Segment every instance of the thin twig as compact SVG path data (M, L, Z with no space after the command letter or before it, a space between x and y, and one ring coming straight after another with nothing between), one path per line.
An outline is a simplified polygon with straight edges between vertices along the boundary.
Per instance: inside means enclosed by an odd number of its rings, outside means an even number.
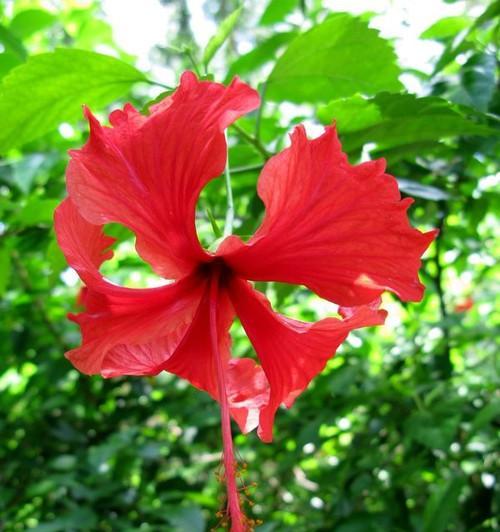
M186 47L185 49L184 47L184 52L187 56L191 62L196 74L198 78L202 77L197 63L192 53L191 49Z
M264 166L264 164L256 164L252 165L249 165L237 167L231 169L231 174L233 175L248 172L261 170Z
M444 268L441 262L441 251L443 235L447 213L447 207L445 202L441 202L442 211L440 215L438 227L439 231L439 235L436 239L434 260L436 267L436 278L435 276L436 289L439 301L439 305L442 323L441 327L444 337L444 349L442 357L441 369L445 377L449 377L452 371L451 356L451 338L449 329L448 314L445 301L444 294L443 284Z
M259 142L260 140L260 135L261 121L264 107L267 85L267 81L262 84L261 92L260 97L261 95L261 100L260 105L257 111L256 121L255 126L255 137Z
M246 132L246 131L236 124L232 124L232 128L237 132L240 137L248 143L254 146L261 154L265 160L269 159L272 155L263 145L257 138Z
M228 149L225 171L225 181L227 201L227 207L224 228L223 236L228 236L232 234L232 230L234 221L234 201L232 192L231 179L231 174L229 162L229 151ZM227 142L227 133L226 135L226 144Z
M147 84L156 86L161 87L167 90L172 91L174 90L174 87L171 87L162 83L158 81L152 80L147 78L143 80Z

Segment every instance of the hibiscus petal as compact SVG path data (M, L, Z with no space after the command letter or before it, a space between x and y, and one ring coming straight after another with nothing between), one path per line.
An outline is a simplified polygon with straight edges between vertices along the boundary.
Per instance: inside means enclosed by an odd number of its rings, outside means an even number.
M78 273L87 286L83 288L79 301L86 311L69 317L80 325L82 332L82 345L68 352L67 356L79 371L89 374L101 373L105 376L127 375L146 375L158 373L159 367L172 353L180 342L183 333L188 329L205 289L206 281L196 276L191 276L171 285L148 289L133 289L117 286L104 279L98 269L102 262L112 256L112 251L106 249L113 243L113 239L103 234L102 226L92 224L82 217L70 198L65 199L55 211L55 229L59 244L68 262Z
M346 319L327 318L314 323L306 323L285 317L273 311L265 296L253 289L247 281L234 277L230 286L230 295L236 312L257 353L270 386L270 396L269 403L261 409L258 433L262 441L271 441L275 414L282 402L288 409L300 393L302 393L312 379L321 371L351 330L362 327L383 324L387 312L377 309L378 303L345 310Z
M234 120L258 106L259 98L255 91L236 79L228 87L215 83L197 80L193 73L187 72L182 77L180 86L173 95L152 108L151 114L147 117L141 115L130 105L109 115L112 127L102 127L89 110L84 110L90 125L90 138L82 149L72 151L67 173L67 186L70 197L85 218L97 226L110 222L120 222L136 233L138 254L160 275L174 279L182 277L193 271L197 264L208 258L200 246L195 230L195 209L199 193L206 183L222 173L226 160L226 145L223 130Z
M230 359L230 352L231 342L229 330L234 318L234 310L225 290L220 290L217 303L217 332L219 353L222 358L225 369L226 392L232 416L238 424L243 432L248 432L257 426L260 409L269 401L269 388L267 380L262 369L251 360L246 358ZM187 380L196 387L209 393L215 400L219 400L219 395L216 360L211 350L210 326L209 314L210 310L209 301L209 293L207 289L189 330L175 352L165 363L162 368Z
M190 276L170 285L151 289L131 289L111 286L95 290L88 287L82 299L86 311L77 315L70 315L71 319L80 325L82 336L82 345L68 352L66 356L81 372L88 374L100 374L107 378L123 375L154 375L160 372L166 360L174 353L188 330L199 305L206 283L195 276Z
M99 373L108 378L124 375L155 375L163 371L167 371L187 380L196 387L210 394L215 400L219 400L216 361L210 348L209 305L208 283L191 276L155 291L129 290L109 295L88 290L83 302L88 311L72 318L81 326L83 339L82 346L70 352L67 356L79 370L88 373ZM230 342L229 329L234 317L234 311L228 297L222 292L219 296L217 307L219 352L223 359L226 372L226 388L231 414L244 433L257 427L260 411L269 401L269 385L262 369L249 359L230 359Z
M231 414L240 427L242 432L246 433L257 427L259 423L260 411L269 403L270 393L269 383L262 367L253 360L249 358L234 358L229 360L228 366L227 383L227 388L228 400L231 407Z
M104 260L109 260L113 255L113 251L108 249L113 244L115 239L104 234L102 226L91 224L81 216L71 199L67 198L56 209L54 215L54 226L59 246L63 252L69 265L76 270L82 280L87 283L102 283L102 277L98 270Z
M243 278L262 281L278 281L295 284L303 284L321 296L342 305L354 306L368 303L376 298L385 290L393 291L404 300L421 300L424 287L419 281L417 272L421 264L420 257L436 235L436 231L422 233L410 226L406 212L411 203L410 199L401 200L396 180L385 172L385 163L382 159L351 167L343 153L334 128L327 128L322 137L309 141L302 127L297 127L292 136L292 146L268 161L259 179L258 192L266 207L266 213L262 225L253 237L245 244L236 237L230 237L223 242L217 253Z
M69 317L81 326L82 345L66 354L77 369L88 374L102 374L105 378L126 375L154 375L166 370L186 379L218 400L219 396L215 362L210 346L208 282L201 274L192 275L166 286L148 289L131 289L114 285L103 278L98 269L103 260L110 258L113 252L106 249L113 243L113 239L103 234L102 227L90 223L80 215L71 199L65 199L57 209L55 215L55 228L59 244L68 262L88 285L83 288L79 301L86 311ZM269 401L269 385L262 369L249 359L230 359L230 344L229 329L234 317L234 311L225 290L220 291L217 311L219 350L226 365L226 390L232 414L243 432L247 432L257 426L260 409Z

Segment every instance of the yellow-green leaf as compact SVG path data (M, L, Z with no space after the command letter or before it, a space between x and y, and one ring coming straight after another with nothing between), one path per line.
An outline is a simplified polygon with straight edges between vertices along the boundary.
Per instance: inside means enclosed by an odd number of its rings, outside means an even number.
M0 115L2 119L2 127L0 131L0 153L4 153L11 148L20 146L54 129L62 122L76 120L81 114L81 105L86 104L93 107L103 106L128 93L131 86L136 82L145 80L145 76L134 67L113 57L87 51L71 49L59 49L54 52L33 56L25 63L13 69L4 77L0 86Z
M233 30L243 9L243 6L241 6L224 19L215 35L209 40L203 56L203 63L206 69L207 68L211 60L227 39Z

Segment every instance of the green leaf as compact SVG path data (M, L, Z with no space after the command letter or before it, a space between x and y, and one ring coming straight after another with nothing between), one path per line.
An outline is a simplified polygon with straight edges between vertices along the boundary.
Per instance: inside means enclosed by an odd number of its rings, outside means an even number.
M448 417L444 417L442 412L433 414L426 411L424 412L417 412L407 419L405 426L405 432L410 438L431 449L448 450L455 437L460 420L460 415L448 415ZM437 422L438 418L441 421Z
M44 153L32 153L23 155L20 159L11 163L12 173L12 181L21 191L27 194L37 181L38 178L48 171L48 170L54 163L57 157L57 152L46 152Z
M105 234L112 237L118 242L133 241L135 237L134 233L126 227L118 223L109 223L105 225L104 230Z
M340 525L335 527L335 532L380 532L384 530L388 530L387 518L382 515L373 512L371 513L361 513L352 516L342 521Z
M488 424L492 421L500 416L500 400L494 398L491 402L482 408L476 415L471 425L469 433L471 437L478 431Z
M207 68L211 60L227 39L233 30L244 7L240 6L222 21L217 32L209 41L204 52L202 61L206 69Z
M380 110L376 103L358 94L347 98L341 98L330 102L326 105L320 106L317 111L317 115L320 121L324 124L330 124L335 121L337 127L340 132L345 133L362 130L363 129L379 123L383 118Z
M212 227L212 229L216 238L219 238L223 236L223 234L217 223L217 221L214 216L212 211L208 205L207 205L205 210L208 218Z
M419 38L424 39L434 39L438 40L442 39L453 38L459 33L471 25L472 21L471 17L461 16L455 16L453 17L447 17L439 20L424 31Z
M500 0L494 0L476 20L474 24L474 28L480 26L486 22L494 19L500 15Z
M466 39L467 34L461 37L452 40L448 42L440 58L435 64L431 77L433 77L440 72L460 54L464 53L473 48L472 44L467 42Z
M16 55L22 60L25 60L27 56L27 52L22 42L18 38L17 36L13 34L10 30L0 24L0 43L2 43L7 51L10 51Z
M453 157L455 152L454 148L436 140L429 140L431 141L414 142L395 147L370 150L371 158L377 158L384 157L389 165L391 165L398 161L406 159L413 160L417 157L431 154L435 156L448 158Z
M52 223L53 215L55 209L60 202L61 201L57 199L35 198L31 198L26 204L14 217L14 221L24 226L43 224L48 224Z
M5 246L0 249L0 296L4 294L7 288L9 282L11 271L11 257L10 252Z
M336 14L293 40L285 52L277 62L267 81L267 97L275 101L314 102L328 101L334 98L349 96L358 92L371 95L384 90L397 91L403 87L398 79L400 73L395 54L390 43L379 36L377 31L369 28L365 21L347 14Z
M67 266L66 260L54 236L52 236L49 245L47 246L46 255L48 264L50 267L49 283L53 286L57 281L60 274Z
M476 29L481 27L483 24L488 23L500 14L500 0L496 0L489 5L482 14L482 15L477 18L472 26L468 30L463 32L453 39L448 42L445 49L436 63L431 76L434 76L441 71L460 54L474 48L474 44L468 41Z
M69 530L74 531L82 531L95 529L98 520L96 515L92 509L85 507L79 507L67 512L48 522L42 523L33 528L33 532L64 532Z
M113 39L113 34L111 26L105 21L99 18L91 17L93 18L86 18L84 22L80 25L79 30L74 37L74 47L84 49L92 49L98 45L106 45L116 49ZM119 56L123 58L123 54Z
M9 52L0 53L0 78L2 78L11 70L15 67L19 65L22 61L16 54Z
M479 53L471 55L460 71L461 83L467 99L464 103L470 104L478 110L486 112L495 93L497 81L496 79L497 63L494 55L487 53Z
M144 75L132 66L110 56L79 50L59 49L54 52L33 56L24 64L12 70L2 81L0 88L0 116L2 116L2 128L0 132L0 153L4 153L11 148L20 146L56 128L61 122L74 120L81 114L81 105L86 104L93 107L100 107L127 93L133 83L146 80Z
M249 52L240 56L237 60L232 63L226 79L227 82L235 75L243 75L256 70L268 62L275 61L277 51L290 41L296 34L296 32L285 32L283 33L276 33L261 43L255 48Z
M52 25L57 20L55 16L47 11L40 9L29 9L18 12L12 20L10 24L10 30L18 37L23 40L28 38L32 35Z
M49 466L53 469L61 471L71 471L75 467L77 463L77 459L74 455L66 454L56 456L51 462Z
M465 482L464 477L455 476L437 488L430 498L426 505L424 512L424 521L423 532L442 532L448 529L451 524L459 502L459 497Z
M299 3L298 0L270 0L258 24L263 26L270 25L283 21L287 15L295 9Z
M438 142L447 137L462 135L490 135L494 133L492 129L477 123L470 119L461 108L443 99L435 97L418 98L414 95L382 93L375 97L364 100L358 96L333 101L319 108L317 113L321 123L330 124L335 118L346 151L353 151L370 142L376 143L379 150L385 150L396 147L409 146L426 141Z
M167 518L172 527L173 532L204 532L205 528L205 519L200 507L196 506L191 506L189 507L169 509Z

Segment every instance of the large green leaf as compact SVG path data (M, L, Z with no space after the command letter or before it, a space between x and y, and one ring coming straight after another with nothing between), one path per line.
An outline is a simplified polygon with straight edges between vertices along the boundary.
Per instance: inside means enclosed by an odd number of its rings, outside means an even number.
M277 62L267 81L267 97L275 101L316 102L327 101L334 98L349 96L358 92L371 95L384 90L397 91L403 88L398 79L400 71L396 63L396 56L389 42L381 38L376 30L370 29L365 21L343 13L335 15L293 40L283 55Z
M350 98L337 99L319 108L317 113L321 123L328 124L335 120L342 138L344 148L350 152L370 142L376 143L379 150L385 150L396 147L409 146L428 141L438 142L444 138L460 135L489 135L493 133L491 129L475 122L460 108L443 99L436 97L418 97L408 94L400 94L382 93L373 98L365 99L357 95Z
M145 80L145 76L132 66L112 57L96 53L79 50L59 49L52 53L41 54L31 58L24 64L12 70L2 81L0 88L0 116L2 116L2 128L0 132L0 149L1 153L32 140L57 127L61 122L73 120L81 114L81 106L85 104L96 107L104 105L126 94L133 83Z

